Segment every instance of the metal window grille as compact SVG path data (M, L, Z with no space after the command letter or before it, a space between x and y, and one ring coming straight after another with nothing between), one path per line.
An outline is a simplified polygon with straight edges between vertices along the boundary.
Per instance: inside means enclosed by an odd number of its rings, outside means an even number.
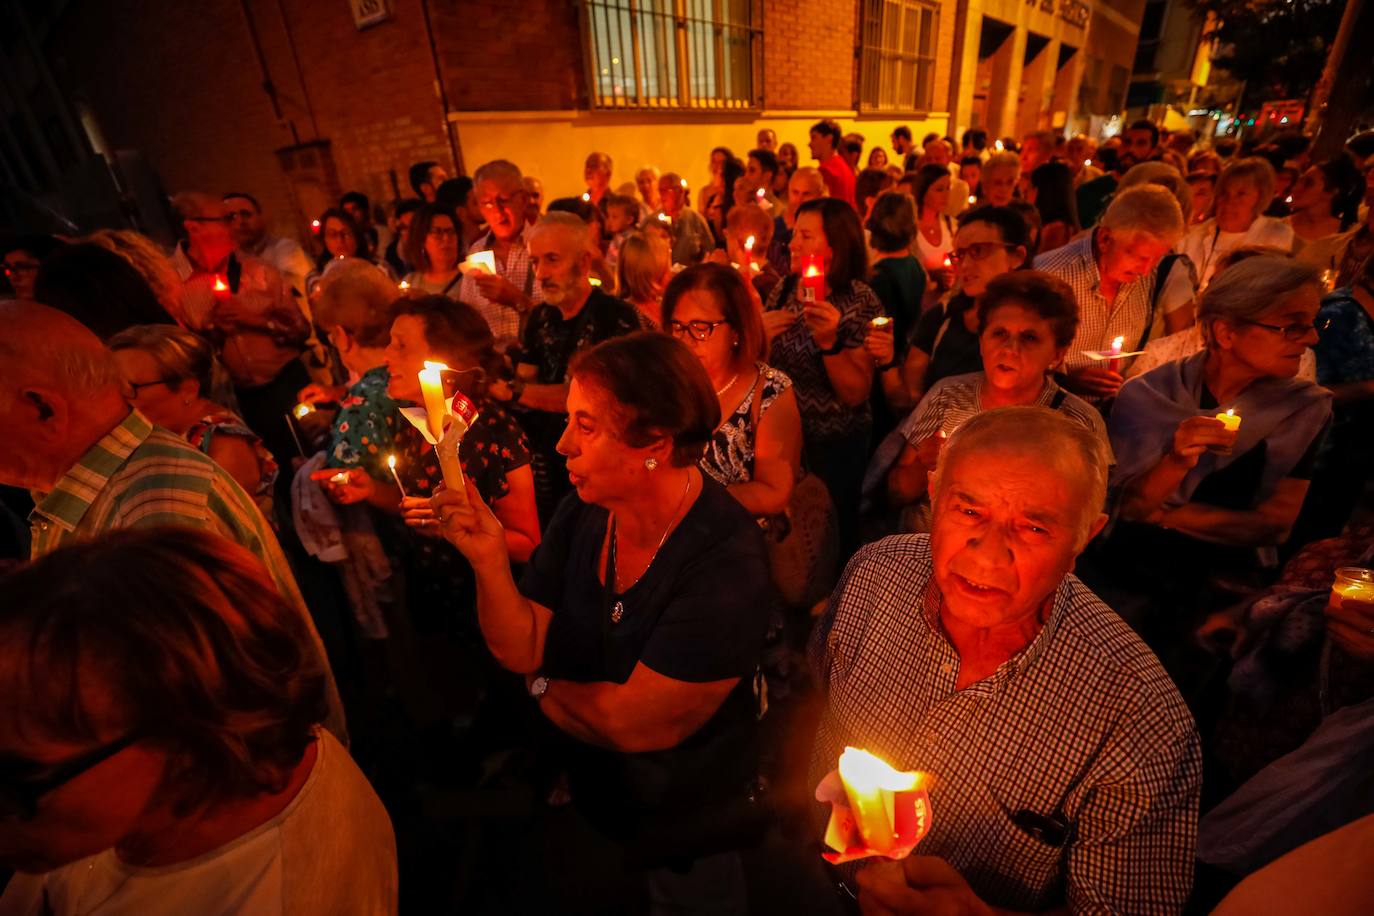
M859 107L864 110L917 112L930 110L932 104L939 7L923 0L864 0L861 37Z
M762 107L762 0L582 0L581 9L590 103L596 109L663 109L742 110Z

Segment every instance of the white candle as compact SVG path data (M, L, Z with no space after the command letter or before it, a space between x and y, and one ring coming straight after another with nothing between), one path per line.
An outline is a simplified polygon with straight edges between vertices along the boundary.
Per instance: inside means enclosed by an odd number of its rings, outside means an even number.
M444 394L442 372L449 368L443 363L424 361L425 368L418 372L428 428L434 441L444 482L448 488L461 496L466 496L461 465L456 448L441 447L445 429L445 421L449 414L447 399Z
M403 499L407 495L397 472L396 468L397 464L395 455L393 454L388 456L387 463L391 474Z
M491 249L471 253L462 265L466 270L483 270L489 274L494 275L496 274L494 253Z

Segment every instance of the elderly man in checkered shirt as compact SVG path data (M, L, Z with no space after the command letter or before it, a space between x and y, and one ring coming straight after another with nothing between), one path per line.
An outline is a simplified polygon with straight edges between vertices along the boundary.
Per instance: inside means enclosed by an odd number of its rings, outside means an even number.
M1079 327L1064 362L1070 391L1094 399L1114 397L1124 380L1123 374L1133 358L1127 357L1114 363L1085 356L1085 351L1108 351L1116 338L1121 337L1124 352L1139 350L1157 326L1167 335L1186 329L1194 323L1192 273L1187 263L1172 263L1165 285L1160 289L1159 265L1185 231L1184 217L1174 194L1160 185L1147 184L1126 188L1114 197L1096 228L1068 244L1035 258L1034 267L1065 280L1073 288L1079 307Z
M459 299L476 307L489 324L498 347L503 350L519 340L528 313L543 301L542 290L537 283L526 242L528 194L520 168L507 160L493 160L478 168L474 177L474 195L489 228L488 232L474 241L467 254L491 249L497 273L489 274L481 270L464 271L459 291Z
M860 904L873 913L1040 911L1178 913L1191 887L1201 773L1199 742L1191 716L1159 662L1120 618L1070 573L1076 557L1102 526L1109 456L1101 438L1046 407L1008 407L973 417L947 441L933 477L932 533L891 537L862 549L850 563L811 645L812 662L827 698L812 758L818 800L844 804L844 790L832 771L844 746L863 747L901 769L930 773L931 830L911 856L899 863L880 858L861 860L857 876Z

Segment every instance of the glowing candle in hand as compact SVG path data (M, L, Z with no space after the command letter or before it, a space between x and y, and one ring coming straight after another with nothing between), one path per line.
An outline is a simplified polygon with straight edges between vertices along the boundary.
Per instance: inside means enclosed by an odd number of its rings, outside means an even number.
M591 198L589 192L584 192L581 196L582 202L590 202Z
M1124 340L1124 336L1118 336L1113 339L1109 353L1114 357L1118 357L1123 350ZM1111 358L1108 363L1108 370L1114 372L1118 372L1120 365L1120 358Z
M885 852L894 849L896 834L892 794L914 791L920 787L921 777L919 773L898 771L879 758L861 749L846 747L840 756L838 766L859 835L865 847L876 852Z
M442 363L425 361L425 367L419 374L423 403L426 411L429 430L436 442L442 438L444 427L444 419L447 415L447 404L443 389L442 372L449 367Z
M407 495L398 474L396 456L393 454L388 456L387 463L391 474L403 499Z
M293 414L297 420L302 419L309 414L315 411L313 405L303 402L297 404L293 410Z
M1234 412L1233 408L1223 413L1218 414L1214 417L1223 423L1226 430L1233 432L1238 431L1242 421L1242 417Z
M822 268L821 256L814 254L804 254L802 259L801 300L805 302L814 302L822 299L825 279Z
M494 253L491 249L471 253L464 262L463 267L468 270L482 270L491 275L496 275Z
M970 194L967 199L967 203L971 206L976 203L976 195Z
M410 284L405 280L403 279L399 282L398 287L403 292L410 289Z
M465 498L465 487L462 469L458 454L458 447L461 437L476 415L476 407L460 394L455 396L455 406L460 412L452 417L455 422L463 422L457 440L444 441L446 421L450 416L448 400L445 396L442 373L448 370L448 366L442 363L425 361L425 368L418 373L420 382L428 429L435 443L435 447L446 488Z
M213 290L216 298L223 298L227 296L229 292L229 287L222 277L216 275L213 284Z
M886 330L891 323L892 319L887 316L880 316L873 318L870 322L870 326L876 330Z

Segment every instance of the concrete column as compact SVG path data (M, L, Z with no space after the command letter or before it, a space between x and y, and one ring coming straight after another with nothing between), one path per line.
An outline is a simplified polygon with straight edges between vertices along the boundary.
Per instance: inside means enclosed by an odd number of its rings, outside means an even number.
M988 131L990 140L1015 133L1027 30L1023 24L1017 23L1011 33L992 58L993 68L988 98Z

